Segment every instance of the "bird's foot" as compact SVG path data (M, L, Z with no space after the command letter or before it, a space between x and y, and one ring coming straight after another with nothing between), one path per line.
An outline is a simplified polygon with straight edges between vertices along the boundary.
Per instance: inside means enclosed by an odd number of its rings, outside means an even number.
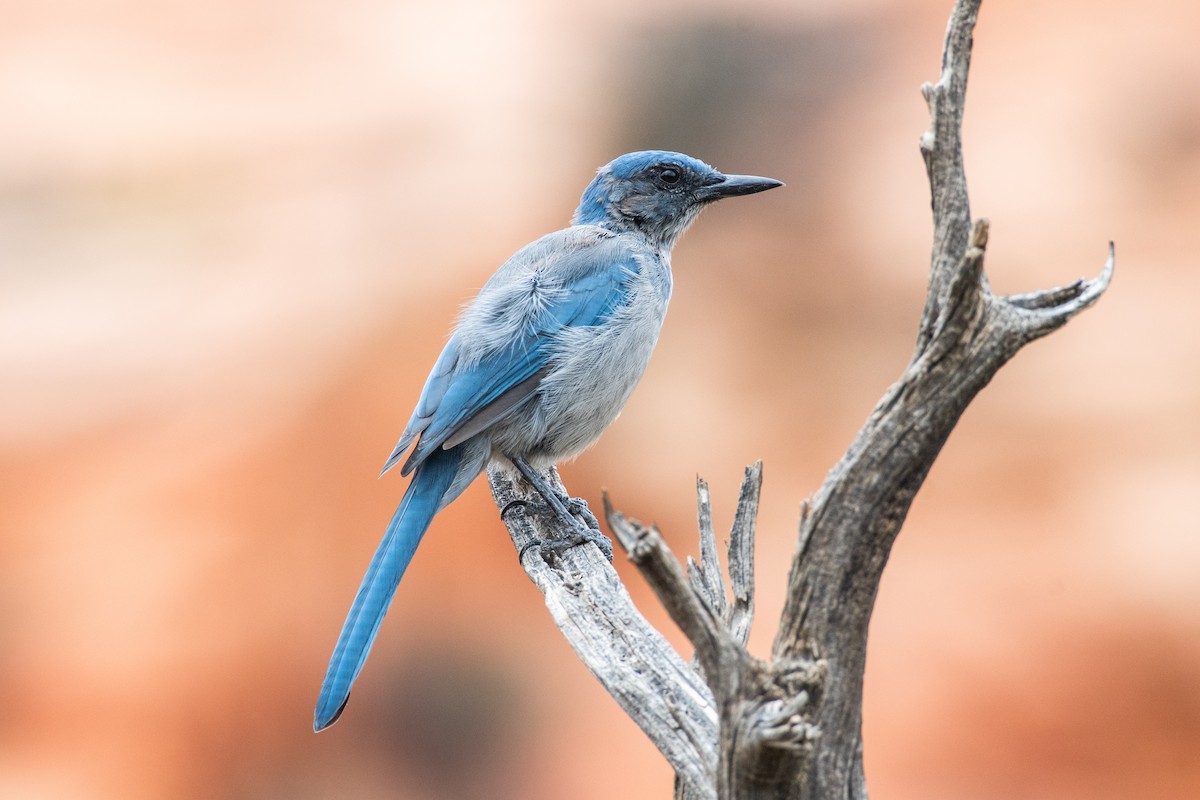
M576 528L570 535L561 538L547 539L534 539L521 548L518 559L523 561L525 554L534 549L539 550L543 556L550 555L557 555L568 549L580 545L595 544L610 563L613 559L613 546L611 541L608 537L598 530Z
M595 515L591 512L588 504L586 500L582 498L574 498L567 496L560 498L565 504L569 513L586 525L588 529L595 531L600 531L599 523Z
M581 523L585 528L579 532L580 543L587 541L596 544L608 561L612 563L614 555L612 540L602 533L597 517L591 512L587 502L582 498L565 497L567 510L574 518L576 527Z
M538 547L545 553L557 553L580 544L594 543L611 563L613 559L613 547L611 541L600 530L598 521L585 500L559 493L547 482L543 476L522 459L510 458L512 462L540 496L543 502L527 501L513 501L502 512L502 516L514 506L521 505L529 510L556 518L570 533L560 538L538 540L527 545L521 549L520 558L532 547Z

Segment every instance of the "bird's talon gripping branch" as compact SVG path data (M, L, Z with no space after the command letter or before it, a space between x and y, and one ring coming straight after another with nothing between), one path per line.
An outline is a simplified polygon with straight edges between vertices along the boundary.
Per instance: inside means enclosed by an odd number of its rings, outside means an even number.
M525 555L531 550L536 549L541 551L544 555L557 554L572 547L585 544L595 544L611 564L613 560L613 546L611 540L600 531L599 523L587 508L586 501L569 498L569 511L565 521L570 527L572 533L562 538L548 539L533 539L521 547L518 554L518 560L523 564ZM506 504L501 511L501 518L506 520L506 516L509 512L519 508L527 514L531 513L555 520L561 519L548 503L522 499L517 499ZM571 516L571 512L579 514L577 503L582 504L584 517Z
M524 499L514 499L506 504L500 511L500 516L503 521L507 521L507 516L512 510L521 509L527 513L529 512L530 502Z
M574 516L578 518L590 529L594 531L600 531L599 522L595 515L591 512L588 504L584 498L568 498L567 503L568 509Z
M524 559L527 553L533 550L537 550L544 555L548 552L547 546L551 540L539 539L533 539L522 546L519 551L518 556L519 563L524 563Z
M586 533L577 528L572 534L562 538L534 540L522 547L519 553L519 559L523 560L524 555L531 549L538 549L545 555L556 555L564 551L577 546L589 544L595 544L610 563L613 561L613 548L611 540L601 532L588 529Z
M609 563L612 563L614 558L614 549L611 539L600 531L598 527L594 528L589 527L588 532L582 535L583 540L594 544L598 547Z

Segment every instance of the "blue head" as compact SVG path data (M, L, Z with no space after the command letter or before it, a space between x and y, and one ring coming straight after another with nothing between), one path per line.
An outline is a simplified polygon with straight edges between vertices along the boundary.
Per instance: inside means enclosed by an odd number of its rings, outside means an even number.
M725 175L697 159L680 153L654 150L629 153L619 157L600 169L585 191L573 219L573 224L592 224L618 231L638 231L665 248L669 249L706 204L722 198L755 193L783 185L780 181L756 176Z

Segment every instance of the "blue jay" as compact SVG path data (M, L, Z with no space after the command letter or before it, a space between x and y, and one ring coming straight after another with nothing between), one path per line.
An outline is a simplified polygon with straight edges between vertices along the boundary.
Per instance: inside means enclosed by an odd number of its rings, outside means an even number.
M670 256L674 243L708 202L780 187L782 182L762 177L723 174L691 156L665 151L626 153L600 169L584 192L570 227L551 233L522 248L496 271L465 310L428 378L407 427L382 469L386 473L408 452L400 473L414 476L366 572L335 647L317 702L313 727L318 732L335 722L344 708L402 576L434 515L460 495L492 459L515 466L559 516L574 519L539 471L589 448L619 413L647 365L663 322L672 286ZM611 559L611 546L592 519L573 541L596 541Z

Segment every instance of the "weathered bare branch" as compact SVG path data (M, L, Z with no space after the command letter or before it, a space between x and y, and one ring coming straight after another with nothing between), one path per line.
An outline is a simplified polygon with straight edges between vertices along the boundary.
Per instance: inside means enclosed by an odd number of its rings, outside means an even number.
M672 619L694 646L701 665L707 675L719 675L727 665L723 661L742 650L723 626L714 608L694 587L656 528L652 526L648 528L614 510L605 495L605 516L614 535L633 563L641 572ZM723 587L718 585L719 595L724 598Z
M862 762L861 703L868 626L884 565L916 492L967 405L1022 346L1056 329L1097 300L1110 284L1114 268L1113 248L1099 277L1040 292L1003 296L992 294L984 270L989 221L971 219L962 154L961 130L973 31L981 0L957 0L948 25L939 80L921 87L932 119L920 143L932 195L933 233L927 298L912 359L897 382L887 390L840 462L831 470L818 492L802 505L800 530L788 580L788 594L769 662L752 657L745 648L753 612L753 541L762 465L747 469L728 549L730 600L720 569L707 484L698 481L700 559L682 568L658 533L605 506L610 526L671 616L695 647L703 679L635 610L614 572L595 546L577 547L546 556L530 543L554 536L556 523L512 502L527 496L505 472L488 472L494 492L529 575L543 592L557 624L585 663L665 755L677 772L676 798L866 799Z
M882 398L842 461L830 472L802 522L800 540L790 576L788 598L773 652L775 658L818 654L830 664L824 695L815 716L820 736L813 770L801 775L796 798L867 797L862 767L861 697L868 625L883 568L912 500L954 426L973 397L1024 344L1048 332L1097 299L1111 279L1112 261L1096 281L1078 283L1075 288L1005 299L992 295L982 271L989 227L984 219L971 222L961 148L961 126L972 40L980 0L958 0L949 22L940 79L922 88L931 112L931 127L921 141L933 199L934 233L928 295L913 359L898 382Z
M1101 273L1094 279L1080 279L1067 286L1027 294L1007 296L999 299L1014 309L1027 311L1024 327L1029 341L1056 330L1077 314L1094 304L1107 289L1111 281L1115 268L1115 246L1110 241L1108 257Z
M701 545L710 552L699 567L692 562L690 581L657 530L615 512L605 497L605 514L612 530L672 618L696 648L700 666L716 700L722 734L718 753L717 788L719 798L748 797L748 785L770 786L786 774L780 768L808 758L819 735L806 713L810 698L820 695L825 666L823 662L787 659L769 665L749 655L735 631L744 633L748 626L752 594L743 590L734 607L727 604L715 556L715 544ZM753 534L752 517L760 489L761 464L748 468L731 539L731 561L740 561L738 583L746 582L745 566L752 564L752 542L742 542ZM699 488L702 540L711 536L711 521L706 484L701 480Z
M732 634L735 641L744 646L748 639L754 612L754 533L762 479L762 462L757 462L747 469L740 491L737 509L727 548L729 580L733 603L728 600L717 554L717 544L712 522L711 499L707 482L697 478L698 513L701 559L700 564L688 557L688 575L692 585Z
M747 642L754 615L754 552L755 530L762 483L762 462L758 461L747 469L741 488L737 507L728 545L728 568L734 604L727 624L735 640L744 646Z
M729 608L716 551L716 538L713 526L711 507L711 498L708 485L702 478L697 478L697 489L698 522L700 534L700 549L701 559L699 564L689 556L687 564L688 575L693 587L702 597L715 614L724 618Z
M525 553L521 565L544 596L550 614L581 660L656 746L672 766L690 798L715 798L717 715L711 692L697 673L639 613L612 566L594 545L573 547L544 558L536 542L562 535L556 519L530 512L537 505L527 484L502 469L494 468L487 473L493 494L519 553ZM556 470L548 475L553 485L562 488Z

